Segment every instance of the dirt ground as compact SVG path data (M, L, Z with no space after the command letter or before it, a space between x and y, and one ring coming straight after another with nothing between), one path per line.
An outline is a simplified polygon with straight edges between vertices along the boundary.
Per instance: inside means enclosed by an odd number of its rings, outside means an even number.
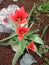
M12 60L13 58L15 53L13 52L10 46L6 47L2 46L0 46L0 65L12 65L11 62L12 64ZM0 9L4 8L5 7L6 7L11 4L15 4L19 6L19 7L24 6L26 11L29 12L32 7L34 2L39 3L40 3L40 0L18 0L18 2L16 2L16 3L11 0L3 0L3 1L0 5ZM42 64L44 61L44 57L49 57L49 53L47 53L44 55L43 56L41 59L36 53L30 51L30 54L33 55L38 62L31 65L42 65ZM41 31L39 32L40 36L45 25L47 25L49 22L49 17L48 17L43 13L42 12L40 18L45 20L44 21L44 22L41 23L40 27ZM49 26L48 28L43 38L43 39L46 45L47 43L49 46ZM4 37L8 36L8 34L2 34L1 36L0 34L0 39L2 38L6 38ZM38 20L35 20L35 24L36 22L35 27L36 27L38 23ZM19 65L19 59L17 63L16 65ZM32 17L33 17L33 16L32 15ZM32 29L33 29L33 28L32 27Z

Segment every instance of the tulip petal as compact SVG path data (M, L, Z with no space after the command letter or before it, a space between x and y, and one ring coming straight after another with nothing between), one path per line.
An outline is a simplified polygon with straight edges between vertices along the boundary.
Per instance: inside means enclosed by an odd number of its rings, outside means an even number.
M15 20L15 16L12 14L8 14L9 18L11 18L14 22Z
M31 49L29 50L35 51L36 50L35 47L34 42L32 40L27 47L26 45L26 48Z

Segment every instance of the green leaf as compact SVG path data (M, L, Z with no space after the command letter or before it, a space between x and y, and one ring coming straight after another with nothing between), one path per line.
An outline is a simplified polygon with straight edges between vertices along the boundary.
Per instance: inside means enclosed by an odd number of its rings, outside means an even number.
M41 37L43 37L49 25L49 24L45 26L42 33Z
M45 15L47 15L47 17L49 17L49 13Z
M33 24L34 26L34 21L31 21L31 26L30 24L29 28L32 28Z
M26 34L26 36L30 36L28 35L35 33L39 31L39 29L33 29L35 30L30 30L28 34Z
M0 45L6 46L18 44L16 43L18 42L11 40L6 43L0 43Z
M8 46L11 45L19 44L19 41L17 37L13 37L15 38L11 38L7 43L0 43L0 45Z
M15 37L11 38L11 39L18 44L19 42L18 38L16 37Z
M37 20L38 18L40 15L40 14L35 8L34 13L34 15Z
M38 7L38 10L44 12L49 12L49 0L48 2L44 2L43 4Z
M44 54L48 52L49 48L49 46L47 45L43 45L45 44L39 46L39 50L40 54Z
M44 44L43 40L37 35L36 34L32 34L29 36L28 37L29 40L33 40L35 42L39 44Z
M42 56L38 51L37 47L35 45L36 50L35 51L41 58Z
M27 20L29 23L31 15L34 10L36 6L36 5L35 3L31 10L28 16Z
M45 61L48 65L49 63L49 57L45 57Z
M4 41L8 40L18 35L14 34L10 34L12 35L8 37L1 40L0 39L0 43Z
M21 40L18 47L14 57L12 63L12 65L15 65L17 60L18 60L18 58L22 55L25 48L26 47L25 40Z

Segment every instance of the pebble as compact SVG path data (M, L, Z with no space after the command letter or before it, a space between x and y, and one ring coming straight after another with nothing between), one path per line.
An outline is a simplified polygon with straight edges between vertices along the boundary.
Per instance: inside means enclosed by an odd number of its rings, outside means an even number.
M31 65L33 63L37 63L37 61L32 57L34 56L29 55L31 54L26 53L25 54L20 61L20 65Z
M13 5L10 5L6 8L1 9L0 11L0 15L4 15L6 18L7 14L13 14L16 9L19 9L18 5L11 4Z
M12 29L8 28L7 29L4 25L0 24L0 34L3 33L13 33L14 31Z
M14 0L12 1L17 2L19 0Z
M0 2L1 4L3 0L0 0Z
M1 23L0 25L0 33L1 33L5 32L5 28Z
M13 27L9 20L6 19L9 13L10 14L14 14L14 12L17 8L18 9L20 8L16 5L12 4L13 5L10 5L6 8L1 9L0 12L0 33L5 33L3 32L8 33L13 33L14 31Z

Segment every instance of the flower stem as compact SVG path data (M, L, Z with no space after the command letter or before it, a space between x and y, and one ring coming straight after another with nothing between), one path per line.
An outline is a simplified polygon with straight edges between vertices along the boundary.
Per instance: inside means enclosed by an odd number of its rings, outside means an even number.
M29 28L32 28L33 24L34 26L34 21L31 21L31 24Z

